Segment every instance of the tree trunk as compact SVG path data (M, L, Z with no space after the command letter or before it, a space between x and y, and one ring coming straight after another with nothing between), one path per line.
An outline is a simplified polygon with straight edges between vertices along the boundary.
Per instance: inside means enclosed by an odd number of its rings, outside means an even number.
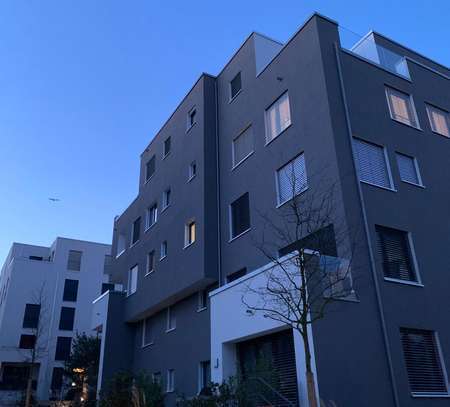
M311 355L309 341L307 325L304 332L303 339L305 355L306 378L309 407L318 407L315 382L314 374L311 367Z
M31 370L30 368L30 373L27 382L26 394L25 407L31 407L32 386L32 375Z

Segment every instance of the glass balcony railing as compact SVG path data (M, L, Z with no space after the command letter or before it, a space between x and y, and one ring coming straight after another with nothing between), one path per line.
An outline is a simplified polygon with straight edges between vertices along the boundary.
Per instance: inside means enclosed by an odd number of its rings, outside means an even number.
M394 52L376 43L373 35L372 34L362 37L346 29L339 27L340 40L342 48L343 48L358 56L378 65L391 72L404 77L410 80L410 76L406 59L405 57Z

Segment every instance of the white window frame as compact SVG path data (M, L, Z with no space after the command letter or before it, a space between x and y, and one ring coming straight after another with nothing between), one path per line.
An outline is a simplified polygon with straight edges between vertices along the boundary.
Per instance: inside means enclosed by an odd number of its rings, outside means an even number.
M424 187L424 186L419 166L418 161L416 157L412 156L396 151L397 166L399 170L400 180L405 183L416 186L420 187ZM398 155L399 155L412 159L413 161L414 166L418 181L418 183L416 183L406 180L402 179L401 176L398 161Z
M158 206L156 202L152 204L152 205L148 207L146 211L145 226L145 232L147 231L153 226L157 223L158 217ZM154 222L151 221L153 220L151 217L151 212L154 207L155 209L155 211Z
M419 120L417 114L413 97L410 93L400 90L388 85L385 85L385 93L387 100L388 107L391 119L397 122L416 129L421 130ZM396 118L394 113L391 107L391 101L389 91L391 90L397 92L404 95L408 97L410 103L411 109L416 125L412 123L407 123Z
M173 369L168 369L167 372L166 389L166 393L173 393L175 389L175 370Z
M152 336L151 341L146 343L145 338L146 340L145 333L146 329L147 321L149 318L144 318L142 324L142 348L149 346L154 344L153 331L153 326L152 329Z
M184 244L184 248L186 248L190 246L196 242L197 234L197 225L195 219L190 219L189 221L185 223L185 231ZM194 240L190 241L190 226L193 225L194 225Z
M161 212L165 210L171 205L170 198L168 199L168 195L170 197L171 195L171 190L172 189L168 188L163 192L162 203L162 207Z
M160 261L166 258L167 257L168 249L168 245L167 240L163 240L165 241L161 242L160 251ZM164 255L163 253L164 251Z
M197 174L197 164L195 160L189 164L188 181L189 182L195 178ZM195 171L194 169L195 167Z
M166 310L166 333L174 331L176 328L176 315L174 319L174 314L172 311L172 307L170 306L168 306Z
M306 160L304 152L302 152L279 168L275 171L276 197L277 195L277 204L276 206L277 208L282 206L286 203L292 201L295 197L300 195L307 191L309 187L308 180L306 165ZM306 186L302 189L296 194L292 197L284 201L280 201L280 189L278 176L278 172L283 168L298 158L302 156L303 154L305 165L305 170Z
M127 249L126 238L126 234L120 233L118 235L117 245L117 249L119 249L119 243L123 238L123 247L121 251L117 250L116 258L120 257L126 250Z
M450 113L447 111L441 108L431 104L427 103L425 104L430 127L431 131L436 134L440 135L447 138L450 138ZM437 131L433 130L433 121L430 110L431 108L440 112L445 116L447 125L447 129L449 133L448 135L441 133Z
M156 254L155 250L151 250L151 251L147 253L146 270L145 276L146 276L153 273L155 270L155 266ZM150 271L149 269L151 254L153 254L153 261L152 268Z
M233 170L246 160L252 155L254 154L254 133L252 134L253 138L253 147L251 151L238 162L236 162L235 157L235 141L240 137L247 131L252 131L253 133L252 124L248 124L244 129L239 132L237 136L233 138L232 143L232 170Z
M232 204L243 195L244 194L242 194L232 202L228 205L228 215L229 231L229 235L230 237L228 242L230 243L235 240L249 232L251 229L251 217L250 220L250 226L245 230L235 236L233 236L233 217ZM250 210L250 196L249 198L249 212Z
M131 296L133 294L137 291L138 279L138 275L139 269L138 264L136 264L128 270L127 287L127 297ZM133 278L133 272L135 269L135 278ZM134 286L134 291L133 289Z
M288 90L286 90L277 98L266 108L264 113L265 125L265 143L266 147L269 144L288 129L292 124L292 116L291 111L290 100ZM270 133L269 130L269 121L268 117L270 109L281 100L281 99L286 96L287 96L289 111L289 121L287 125L277 134L273 135L274 136L269 139L268 137Z

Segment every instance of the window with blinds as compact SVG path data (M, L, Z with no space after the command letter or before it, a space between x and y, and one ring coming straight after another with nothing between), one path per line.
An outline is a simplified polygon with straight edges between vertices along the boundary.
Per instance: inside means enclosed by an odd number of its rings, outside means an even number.
M415 110L413 104L412 99L410 95L397 90L392 88L387 87L386 92L390 114L392 119L417 128L419 127L418 124Z
M249 198L249 194L245 193L230 205L231 225L231 238L235 238L246 231L250 228L250 219Z
M407 372L410 388L413 395L448 395L448 389L444 365L438 347L436 335L434 331L406 328L400 328L400 333Z
M250 126L243 131L233 140L232 146L232 150L233 168L239 164L252 154L254 150L254 139L253 128Z
M418 282L417 277L413 265L409 242L408 233L406 232L377 225L376 230L378 237L379 248L382 266L385 277L405 281Z
M288 127L291 125L290 106L288 93L286 92L275 101L265 112L266 134L266 143L268 143L275 138Z
M417 160L413 157L408 156L400 153L396 153L397 161L398 166L401 180L405 182L417 185L422 185L421 179L418 167Z
M353 142L355 161L360 181L382 187L391 189L393 188L390 176L389 163L388 165L384 147L354 138Z
M278 203L279 205L284 203L298 195L308 188L304 154L301 154L295 158L278 170L276 175L278 195Z
M441 135L448 137L450 137L450 115L448 112L433 106L427 104L426 108L432 131Z
M73 250L69 250L68 258L67 269L73 271L80 271L81 267L81 262L82 252L80 251Z

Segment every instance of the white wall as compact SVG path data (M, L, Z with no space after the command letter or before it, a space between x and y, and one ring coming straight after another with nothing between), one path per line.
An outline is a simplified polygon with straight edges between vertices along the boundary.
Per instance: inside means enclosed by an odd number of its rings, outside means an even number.
M211 376L213 382L220 382L235 374L237 365L235 343L255 337L262 336L284 329L289 328L280 322L265 317L260 313L250 314L241 300L244 294L247 303L252 303L252 299L255 295L248 292L247 288L249 284L254 287L264 284L266 277L265 271L273 266L267 265L245 276L210 293L211 309ZM297 375L300 405L307 405L303 343L300 334L294 331L294 344L297 367ZM313 356L313 369L315 373L314 351L312 334L310 340Z

